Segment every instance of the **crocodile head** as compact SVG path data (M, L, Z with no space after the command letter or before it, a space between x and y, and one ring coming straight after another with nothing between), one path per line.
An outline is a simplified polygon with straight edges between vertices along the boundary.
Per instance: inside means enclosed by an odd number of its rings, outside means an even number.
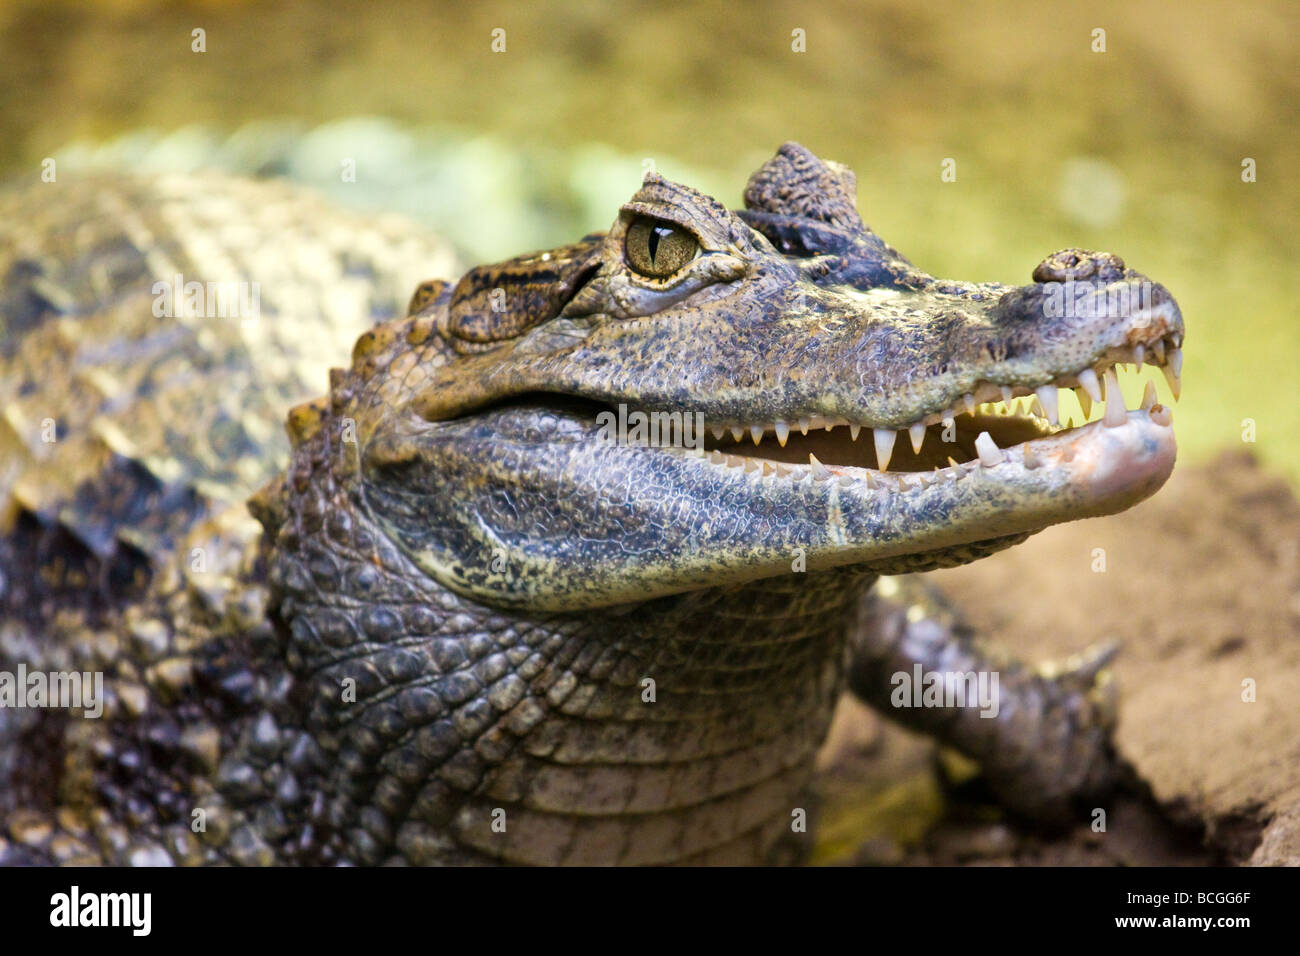
M1122 363L1159 367L1177 393L1184 324L1172 296L1112 255L1066 249L1035 267L1032 283L1018 287L939 280L919 270L865 226L855 208L854 175L791 142L750 178L741 212L652 173L620 212L611 230L563 248L473 270L455 284L423 287L405 324L375 330L358 342L352 373L337 376L333 408L351 429L352 496L410 560L447 588L488 604L562 610L617 604L688 590L837 567L892 573L956 564L996 550L1054 523L1120 511L1153 493L1170 474L1176 453L1170 414L1149 383L1140 408L1126 410L1115 375ZM1084 409L1105 399L1104 416L1073 428L1058 421L1058 389L1074 388Z

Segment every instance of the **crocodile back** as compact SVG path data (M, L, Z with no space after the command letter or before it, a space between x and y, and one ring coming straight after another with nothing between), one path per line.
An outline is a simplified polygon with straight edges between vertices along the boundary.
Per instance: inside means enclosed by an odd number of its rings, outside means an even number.
M63 606L129 588L198 516L242 501L284 467L289 449L282 423L288 407L324 392L330 364L343 364L356 337L373 323L400 313L419 279L455 273L455 260L446 245L409 222L342 211L297 186L208 175L174 175L149 178L107 177L34 185L0 194L0 606L29 618L56 594Z

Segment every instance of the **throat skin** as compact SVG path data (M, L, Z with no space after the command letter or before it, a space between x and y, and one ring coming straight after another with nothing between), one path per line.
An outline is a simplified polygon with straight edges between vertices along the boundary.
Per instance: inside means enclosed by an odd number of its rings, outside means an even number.
M876 579L864 570L842 569L698 591L596 610L534 615L486 606L437 585L379 531L344 491L317 474L311 482L289 481L293 517L279 530L271 570L291 639L289 655L307 707L301 719L324 750L322 790L332 795L309 822L317 833L329 834L330 857L356 862L569 864L762 863L789 828L843 685L845 645L859 603ZM349 678L356 690L340 699ZM329 499L312 492L332 487Z

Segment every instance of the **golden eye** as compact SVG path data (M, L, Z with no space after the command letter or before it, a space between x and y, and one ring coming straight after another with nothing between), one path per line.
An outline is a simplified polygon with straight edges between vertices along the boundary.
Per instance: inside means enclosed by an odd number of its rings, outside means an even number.
M699 247L697 238L682 227L667 221L640 216L630 224L625 235L625 257L630 267L639 274L649 277L660 278L671 276L695 257Z

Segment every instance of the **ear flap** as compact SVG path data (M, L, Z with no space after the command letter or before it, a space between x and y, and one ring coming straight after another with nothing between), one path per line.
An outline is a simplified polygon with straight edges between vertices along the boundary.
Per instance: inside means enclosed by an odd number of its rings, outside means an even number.
M455 338L474 343L491 343L515 338L532 328L555 317L598 268L602 234L593 234L573 245L523 256L499 264L476 267L464 275L453 289L444 330Z
M776 155L751 176L744 194L746 210L739 213L746 222L787 253L806 254L839 251L855 235L864 231L865 227L856 209L856 179L851 170L840 164L822 160L797 143L787 142L781 146Z

